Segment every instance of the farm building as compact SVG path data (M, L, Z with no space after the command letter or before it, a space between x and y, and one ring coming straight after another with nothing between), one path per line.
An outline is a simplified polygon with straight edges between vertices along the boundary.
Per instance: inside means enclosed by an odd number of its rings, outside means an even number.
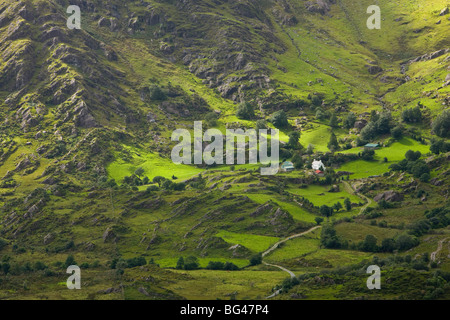
M324 172L320 170L315 170L315 172L314 172L317 176L322 177L324 176Z
M326 169L322 161L320 160L318 161L314 159L314 160L312 164L312 169L317 171L318 170L324 170Z
M288 161L287 161L283 163L282 163L281 167L281 171L286 172L290 172L294 170L295 168L292 162Z
M379 149L380 145L379 144L369 143L367 144L363 147L367 150L374 150Z

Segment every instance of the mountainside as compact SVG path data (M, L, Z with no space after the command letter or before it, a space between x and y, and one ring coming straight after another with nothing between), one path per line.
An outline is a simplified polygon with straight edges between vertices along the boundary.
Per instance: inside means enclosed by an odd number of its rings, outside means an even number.
M169 1L1 0L0 15L0 299L38 298L101 299L265 298L281 287L279 299L330 298L350 299L357 298L446 298L450 297L449 206L450 49L448 0L381 1L381 30L367 28L369 0L191 0ZM296 170L267 177L259 174L260 165L212 166L175 165L171 159L173 130L184 128L193 131L194 121L204 121L204 128L231 129L280 128L281 160L291 160ZM364 267L379 262L390 281L388 290L375 293L366 290ZM85 292L75 293L58 284L66 281L65 268L77 260L88 285ZM81 30L67 28L67 6L76 4L81 10ZM305 275L289 282L277 265ZM299 234L263 257L257 257L279 241ZM310 164L320 158L328 169L314 173ZM407 275L417 277L417 286L409 287ZM379 144L372 154L366 144ZM285 125L276 121L285 114ZM218 281L214 290L207 281Z

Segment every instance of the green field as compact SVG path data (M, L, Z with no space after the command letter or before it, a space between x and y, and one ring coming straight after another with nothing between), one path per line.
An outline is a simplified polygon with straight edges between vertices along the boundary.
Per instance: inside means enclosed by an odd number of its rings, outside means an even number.
M109 175L118 182L122 181L124 177L132 175L137 168L141 167L145 170L144 175L149 177L150 180L157 176L162 176L169 179L174 175L181 180L185 180L205 171L194 166L179 164L181 165L174 164L171 159L163 158L156 154L135 149L127 146L123 146L124 149L128 151L132 158L132 161L125 161L121 159L118 159L110 164L107 168Z
M216 234L216 236L222 238L227 242L231 244L238 244L243 246L253 251L257 252L261 252L267 249L276 242L280 240L279 238L266 236L248 234L236 233L231 232L223 230Z

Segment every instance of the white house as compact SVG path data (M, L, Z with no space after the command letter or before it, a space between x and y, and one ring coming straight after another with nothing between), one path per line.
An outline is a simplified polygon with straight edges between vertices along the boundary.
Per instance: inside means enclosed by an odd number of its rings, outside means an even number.
M312 164L312 169L315 170L325 170L326 168L320 159L319 161L318 161L314 159L313 163Z

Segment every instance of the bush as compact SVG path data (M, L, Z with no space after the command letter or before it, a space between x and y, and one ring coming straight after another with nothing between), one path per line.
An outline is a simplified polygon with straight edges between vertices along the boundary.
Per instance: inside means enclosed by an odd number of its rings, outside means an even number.
M262 263L262 254L258 254L253 256L250 258L250 266L254 266L258 265Z
M433 121L432 128L433 132L438 136L444 138L450 138L450 110L444 110L442 114L438 116L434 122Z
M421 111L420 106L416 106L416 107L411 109L407 109L402 112L402 120L408 123L418 123L422 121L422 115Z
M336 249L343 248L347 247L345 242L341 240L341 238L337 236L336 231L333 226L328 224L322 228L321 237L321 245L329 249Z
M153 100L159 101L166 100L167 96L166 95L160 87L155 85L150 88L150 99Z
M286 113L282 110L276 112L272 115L271 120L272 124L277 128L284 128L288 126L289 125Z
M239 119L250 120L255 117L254 110L253 106L249 103L248 102L244 102L239 105L236 112L236 115Z
M188 257L187 257L184 263L184 270L195 270L199 268L199 265L198 258L194 256L190 256Z
M0 251L8 245L8 242L5 240L0 238Z
M396 248L400 251L405 251L410 249L418 245L419 244L419 240L411 235L403 234L404 235L400 235L396 240Z
M224 265L226 265L222 262L218 262L210 261L207 266L206 269L211 270L224 270Z

